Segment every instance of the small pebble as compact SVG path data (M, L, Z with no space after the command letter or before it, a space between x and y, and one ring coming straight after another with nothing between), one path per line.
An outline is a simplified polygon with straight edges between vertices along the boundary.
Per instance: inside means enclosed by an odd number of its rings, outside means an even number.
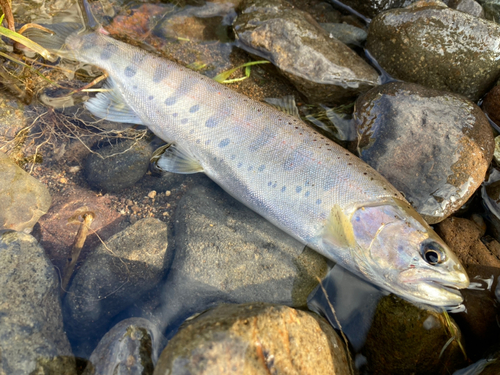
M59 180L60 183L65 184L69 181L64 177L61 177Z
M168 189L165 193L165 194L167 197L171 195L171 191L169 190Z
M72 166L69 168L69 172L72 173L76 173L80 171L81 167L79 166Z
M155 190L153 190L149 192L148 195L149 198L154 199L156 197L157 193Z
M129 199L126 200L126 205L128 206L132 206L133 205L133 201Z

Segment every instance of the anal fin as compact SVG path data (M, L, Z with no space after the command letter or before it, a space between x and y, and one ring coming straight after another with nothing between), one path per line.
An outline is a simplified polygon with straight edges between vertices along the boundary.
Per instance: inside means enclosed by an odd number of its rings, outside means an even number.
M109 76L103 87L104 91L98 93L95 97L88 100L85 104L86 109L90 111L94 116L111 121L125 123L143 125L142 121L134 111L134 110L127 105L117 86Z
M186 151L174 144L167 144L157 149L153 154L151 161L158 170L181 174L189 174L203 172L203 168L195 158Z

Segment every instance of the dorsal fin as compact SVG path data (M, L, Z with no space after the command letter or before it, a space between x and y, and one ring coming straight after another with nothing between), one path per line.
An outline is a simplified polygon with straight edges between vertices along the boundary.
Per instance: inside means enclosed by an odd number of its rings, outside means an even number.
M90 111L94 116L111 121L143 125L142 121L128 104L126 103L117 86L109 76L102 88L107 91L100 92L93 98L92 98L85 103L86 109Z

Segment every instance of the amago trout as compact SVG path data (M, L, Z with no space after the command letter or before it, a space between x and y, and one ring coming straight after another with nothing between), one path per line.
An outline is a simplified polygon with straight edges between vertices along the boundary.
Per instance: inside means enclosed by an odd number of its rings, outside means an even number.
M455 306L463 301L458 289L469 286L468 276L456 256L389 182L358 158L315 131L298 118L285 114L270 106L253 100L191 70L111 38L103 31L80 33L71 25L58 25L53 36L31 34L35 40L67 57L95 65L108 73L108 92L100 93L86 103L86 108L96 116L114 121L145 125L159 137L172 144L157 163L161 168L170 172L187 173L204 172L231 195L301 242L369 281L408 300L439 306Z

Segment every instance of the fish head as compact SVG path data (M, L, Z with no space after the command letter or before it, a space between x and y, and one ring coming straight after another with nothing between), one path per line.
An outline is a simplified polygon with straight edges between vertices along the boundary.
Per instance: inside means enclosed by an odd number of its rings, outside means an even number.
M357 269L370 281L408 300L435 306L456 306L461 304L463 299L458 289L467 288L469 284L469 279L464 268L454 253L413 208L406 202L395 199L385 204L359 207L353 213L350 219L354 244L353 256Z

